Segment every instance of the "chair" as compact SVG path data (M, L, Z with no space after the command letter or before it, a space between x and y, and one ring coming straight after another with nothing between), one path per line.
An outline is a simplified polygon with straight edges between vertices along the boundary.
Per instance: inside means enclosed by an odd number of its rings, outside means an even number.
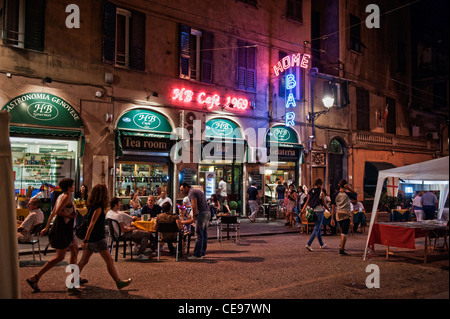
M236 242L238 245L240 242L240 223L237 219L238 216L221 216L219 219L217 226L217 237L220 243L222 243L222 231L227 231L227 239L230 239L230 232L235 234Z
M118 255L119 245L122 240L123 242L123 258L126 258L126 251L127 241L131 242L130 243L131 259L133 259L132 240L124 237L122 233L121 234L120 223L115 220L107 218L109 237L111 241L110 248L110 253L112 256L112 251L115 243L116 247L115 260L117 263L118 259ZM119 232L119 236L116 236L114 230L114 224L116 224Z
M306 233L308 236L309 232L309 228L311 227L314 228L314 222L311 222L306 219L306 213L302 213L304 214L301 214L301 229L300 233L302 234L304 232L304 228L306 228Z
M39 240L40 235L41 227L42 229L42 224L36 224L30 232L31 233L31 237L30 241L26 242L19 242L19 244L23 244L30 245L32 246L33 258L33 264L35 261L35 254L34 245L38 244L39 260L42 261L41 257L40 242L40 238Z
M160 258L160 244L163 243L176 243L175 253L176 255L176 261L178 261L179 241L180 229L179 231L178 226L176 222L164 223L158 222L157 225L157 240L158 244L157 249L157 259L159 262ZM160 233L171 234L169 233L176 234L176 239L163 239Z

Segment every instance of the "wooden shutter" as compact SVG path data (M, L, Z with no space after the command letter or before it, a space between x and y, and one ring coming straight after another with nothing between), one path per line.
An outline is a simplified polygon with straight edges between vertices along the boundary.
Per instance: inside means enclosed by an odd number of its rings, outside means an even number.
M213 81L212 77L213 71L213 34L210 32L203 31L202 38L201 49L202 47L201 56L201 82L208 83L212 83Z
M238 46L237 53L237 89L240 89L245 90L246 88L246 53L245 44L242 40L238 40L237 45Z
M14 0L6 0L5 5L6 3L6 16L4 22L6 22L4 36L3 34L5 44L15 45L19 45L19 33L18 35L19 27L19 2ZM2 10L5 12L5 9Z
M134 12L133 10L130 23L130 42L129 49L130 47L129 56L129 65L130 69L145 71L145 23L146 17L144 13Z
M105 63L114 65L115 61L115 47L116 25L116 6L108 1L104 1L103 4L103 47L102 45L103 53L103 62Z
M366 90L361 88L357 88L356 93L357 115L357 130L366 131L370 131L370 113L369 96L369 92Z
M254 92L255 90L256 92L256 47L254 46L250 46L252 47L247 47L247 63L246 84L246 90Z
M397 128L396 119L396 101L390 97L386 97L386 104L388 104L388 115L386 121L386 133L391 134L396 134L396 126Z
M33 50L44 51L45 20L45 0L27 0L25 7L25 32L24 47Z
M190 77L190 70L189 66L190 54L190 27L189 27L185 25L180 25L180 77L189 79Z

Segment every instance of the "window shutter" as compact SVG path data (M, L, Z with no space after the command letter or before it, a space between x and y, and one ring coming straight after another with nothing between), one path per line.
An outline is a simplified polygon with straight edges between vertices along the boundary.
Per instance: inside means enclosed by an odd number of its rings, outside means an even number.
M25 32L24 47L30 49L40 51L44 50L45 19L45 0L27 0L25 7Z
M5 35L3 35L5 44L18 45L19 43L19 37L18 33L19 29L19 2L12 0L6 0L6 19L3 21L6 22L5 31Z
M208 83L212 83L213 81L212 77L213 71L213 50L212 52L213 44L213 34L209 32L203 31L202 40L201 64L201 82Z
M104 1L103 6L103 62L105 63L114 65L115 61L115 46L116 24L116 6L108 1Z
M237 54L237 89L240 89L245 90L246 88L246 50L244 41L238 40L237 47L238 45Z
M190 77L190 70L189 66L190 54L190 27L189 27L185 25L180 25L180 77L189 79Z
M254 47L248 47L247 50L247 65L246 84L246 89L249 91L256 91L256 47L252 46Z
M136 12L132 12L130 32L130 50L129 65L131 69L139 70L144 71L145 69L145 23L146 17L144 13Z

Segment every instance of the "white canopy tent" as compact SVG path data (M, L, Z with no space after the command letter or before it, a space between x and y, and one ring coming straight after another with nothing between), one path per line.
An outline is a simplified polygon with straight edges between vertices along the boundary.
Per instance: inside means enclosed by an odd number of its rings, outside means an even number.
M372 211L370 225L364 255L364 261L366 257L368 245L377 211L378 206L383 185L384 182L387 177L397 177L403 180L420 180L428 182L444 183L445 185L440 196L438 218L441 219L445 203L449 190L449 156L428 161L385 170L379 171L375 196Z

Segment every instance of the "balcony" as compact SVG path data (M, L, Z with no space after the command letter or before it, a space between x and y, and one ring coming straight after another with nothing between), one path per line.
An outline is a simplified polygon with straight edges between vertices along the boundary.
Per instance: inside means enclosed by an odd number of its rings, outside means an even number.
M352 142L354 148L367 148L381 150L402 150L426 152L431 152L433 153L440 150L440 145L439 140L432 140L421 137L398 136L389 134L362 131L352 133Z

